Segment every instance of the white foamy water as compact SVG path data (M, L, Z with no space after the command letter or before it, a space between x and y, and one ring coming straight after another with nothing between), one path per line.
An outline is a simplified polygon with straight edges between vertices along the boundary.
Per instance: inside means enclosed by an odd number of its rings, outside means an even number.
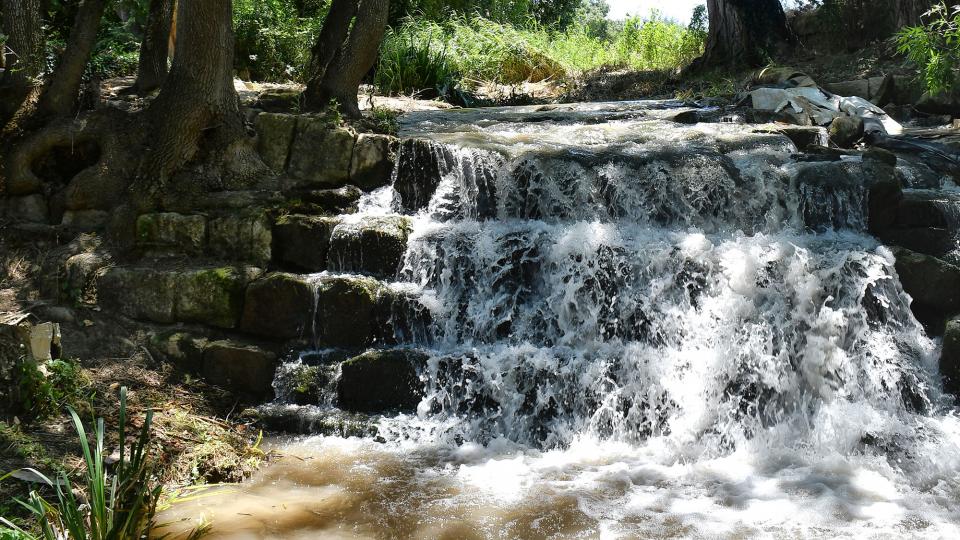
M794 163L795 146L769 126L672 124L670 104L642 103L462 111L411 115L405 134L425 138L419 147L405 147L394 186L365 198L362 215L415 214L414 227L395 288L417 299L405 347L420 349L430 357L419 373L426 393L415 412L376 417L376 438L311 437L273 442L284 456L243 486L176 507L166 518L212 518L216 538L960 538L960 426L951 397L941 394L937 348L912 315L888 249L866 234L869 172L858 159L829 163Z

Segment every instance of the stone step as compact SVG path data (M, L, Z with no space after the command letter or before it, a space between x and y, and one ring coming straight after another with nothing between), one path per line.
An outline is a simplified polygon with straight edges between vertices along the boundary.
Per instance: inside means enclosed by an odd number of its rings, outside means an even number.
M399 215L359 217L355 216L327 217L300 215L289 215L279 218L274 229L274 259L278 266L298 271L319 272L327 270L335 272L364 274L384 278L392 278L396 276L400 268L412 225L411 218Z

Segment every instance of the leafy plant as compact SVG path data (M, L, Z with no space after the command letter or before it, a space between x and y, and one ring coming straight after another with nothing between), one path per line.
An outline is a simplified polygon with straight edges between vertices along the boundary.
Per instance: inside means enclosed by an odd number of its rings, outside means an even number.
M97 419L94 434L95 444L91 447L83 424L74 408L68 408L78 436L86 468L84 485L87 501L82 503L74 493L74 487L66 473L61 472L56 483L36 470L28 469L44 483L55 490L57 500L55 504L48 502L35 490L30 492L28 498L17 502L35 516L39 523L40 534L36 536L28 533L5 518L0 517L0 537L21 538L32 540L118 540L146 538L152 527L161 488L154 480L153 464L149 455L151 436L152 411L148 411L137 438L133 444L127 446L127 391L124 386L120 392L119 425L119 459L112 474L108 473L107 456L104 449L105 430L103 418ZM5 480L11 473L0 479Z
M948 7L945 2L941 2L924 14L921 26L907 27L898 32L896 39L899 53L904 54L919 67L922 80L928 90L934 94L952 90L955 84L957 70L960 65L960 6Z
M55 359L44 363L42 367L34 362L24 360L20 362L20 394L21 406L32 419L46 419L63 410L64 407L85 408L89 397L85 390L88 386L86 377L77 362L70 360Z

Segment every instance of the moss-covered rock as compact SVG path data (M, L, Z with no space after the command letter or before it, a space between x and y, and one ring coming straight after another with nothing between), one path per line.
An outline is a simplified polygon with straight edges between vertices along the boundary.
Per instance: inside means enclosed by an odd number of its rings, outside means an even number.
M237 326L243 309L244 293L248 282L258 276L261 271L252 268L240 269L233 267L191 270L180 273L176 278L177 286L176 318L180 321L201 323L222 328L233 328Z
M414 411L424 394L424 386L417 374L427 359L425 355L416 351L398 350L383 350L381 351L370 351L344 362L341 366L341 377L336 388L339 407L344 410L354 412L379 412L395 410Z
M292 177L298 179L300 187L340 187L349 183L352 157L356 138L352 132L346 129L332 126L326 118L301 116L298 120L295 138L292 145L287 171Z
M225 340L211 343L205 349L203 355L203 375L211 383L231 390L245 397L257 400L268 398L272 395L272 380L278 364L278 356L273 352L254 345L237 343L233 341Z
M281 266L303 271L316 272L327 270L327 258L331 236L336 225L340 222L339 218L301 215L300 214L280 216L273 228L273 249L274 261Z
M361 220L342 223L335 228L330 240L329 263L330 269L342 272L358 272L383 277L392 277L396 275L406 250L408 237L412 228L411 219L405 216L379 216L362 218Z
M156 251L176 249L189 254L198 254L202 252L206 242L207 223L205 217L201 215L187 215L176 213L152 213L138 216L136 222L136 242L139 247L151 251Z
M295 134L297 123L297 116L290 114L264 113L256 116L255 127L257 134L257 149L263 160L273 171L280 173L285 169Z
M320 281L318 288L317 321L317 340L324 345L339 347L365 347L385 340L385 323L390 314L387 305L391 297L391 291L377 280L368 277L328 277Z
M251 283L247 288L240 328L242 331L272 339L283 340L307 337L311 334L313 322L312 318L315 311L315 286L297 275L284 273L272 273Z

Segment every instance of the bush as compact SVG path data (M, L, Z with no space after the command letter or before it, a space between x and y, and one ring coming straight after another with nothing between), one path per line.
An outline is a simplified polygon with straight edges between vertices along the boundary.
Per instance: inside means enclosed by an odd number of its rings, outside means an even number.
M43 369L32 361L22 360L20 364L20 385L21 407L29 418L43 420L61 412L66 407L81 408L86 406L86 401L90 396L86 392L88 382L78 363L71 360L54 359L44 364Z
M304 81L312 48L329 7L327 2L306 2L294 0L236 0L233 4L236 41L235 54L235 68L246 78L264 81Z
M944 2L932 8L924 15L922 26L908 27L901 30L896 37L899 52L906 55L919 67L922 79L927 89L933 94L952 90L956 81L956 74L960 61L960 6L949 8Z

